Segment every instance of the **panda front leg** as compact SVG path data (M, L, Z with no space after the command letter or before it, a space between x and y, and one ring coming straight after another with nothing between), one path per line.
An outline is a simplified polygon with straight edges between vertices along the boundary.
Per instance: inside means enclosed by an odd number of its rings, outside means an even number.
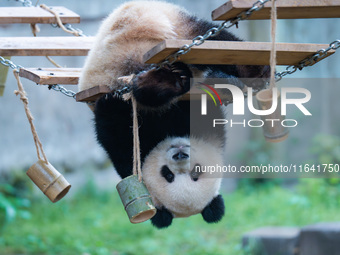
M190 90L190 78L192 78L192 74L189 68L185 63L177 62L169 66L158 69L153 68L149 70L140 72L141 73L137 74L133 81L133 93L137 101L141 104L145 106L152 107L157 107L168 104L172 101L179 96L184 94Z

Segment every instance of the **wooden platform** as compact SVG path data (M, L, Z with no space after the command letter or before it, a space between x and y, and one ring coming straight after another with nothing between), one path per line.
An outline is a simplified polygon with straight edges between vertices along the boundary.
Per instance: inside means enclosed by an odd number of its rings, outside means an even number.
M42 85L48 85L61 84L66 85L66 84L70 85L74 85L78 84L79 79L81 72L82 68L22 68L19 75L36 83Z
M298 0L300 1L292 0L281 0L277 1L278 19L298 19L321 18L340 18L340 0ZM253 0L231 0L226 3L213 11L212 14L212 20L225 20L234 18L244 11L249 10L252 6L255 1ZM253 13L249 18L251 20L255 20L270 19L270 10L271 2L267 2L262 10Z
M98 86L82 91L78 92L76 95L76 101L79 102L91 102L95 101L101 97L103 95L111 92L111 90L109 86L105 85L100 85L102 86Z
M53 14L39 7L0 7L0 24L26 23L43 23L45 24L56 23L56 19ZM58 6L51 7L51 9L57 12L60 16L62 23L80 23L80 16L72 11L64 7Z
M94 41L94 37L82 37L67 36L63 37L2 37L0 41L0 55L3 56L70 56L86 56Z
M227 65L231 64L246 65L268 65L270 58L271 43L259 42L241 42L207 41L203 44L194 48L188 53L180 57L180 61L189 64L214 64ZM295 65L305 58L312 55L321 49L328 48L329 45L323 44L307 44L285 43L277 43L277 65ZM156 46L144 55L144 61L149 64L154 63L159 63L165 59L165 58L178 50L182 46L191 42L192 41L180 40L166 40ZM328 56L334 53L334 51L330 51Z
M101 86L97 86L83 91L77 93L76 96L76 101L79 102L93 102L97 100L102 96L106 94L111 92L110 86L102 85ZM194 90L187 93L181 97L181 100L190 100L192 96L196 94L199 95L200 95L199 91L198 90Z

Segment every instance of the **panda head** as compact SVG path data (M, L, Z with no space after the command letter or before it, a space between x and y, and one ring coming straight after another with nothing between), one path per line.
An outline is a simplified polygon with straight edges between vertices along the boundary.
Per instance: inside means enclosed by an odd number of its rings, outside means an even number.
M224 216L224 203L219 191L221 180L221 173L212 174L203 170L205 166L213 166L217 164L223 165L221 148L215 144L200 139L185 137L184 138L177 137L173 138L168 138L158 144L149 154L144 160L143 169L143 179L150 193L157 210L157 213L151 220L154 225L159 228L167 227L171 224L174 217L187 217L196 214L201 213L205 221L209 223L217 222Z

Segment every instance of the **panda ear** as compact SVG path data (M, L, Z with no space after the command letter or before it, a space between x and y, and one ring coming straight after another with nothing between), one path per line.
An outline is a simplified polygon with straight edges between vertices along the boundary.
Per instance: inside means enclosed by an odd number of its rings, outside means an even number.
M163 228L165 228L171 225L173 218L173 216L169 210L168 210L164 207L163 207L159 209L157 207L157 212L153 218L151 218L151 221L154 226L160 229Z
M209 223L215 223L221 220L224 215L225 211L225 208L223 199L221 195L218 195L205 207L201 213L203 217L204 220Z

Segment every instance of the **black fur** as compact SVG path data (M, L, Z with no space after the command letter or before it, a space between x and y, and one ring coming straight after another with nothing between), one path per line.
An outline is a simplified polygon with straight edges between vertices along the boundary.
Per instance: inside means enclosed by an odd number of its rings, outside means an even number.
M141 151L141 159L144 160L147 155L156 145L167 137L172 136L184 137L192 134L201 137L207 134L214 133L224 141L224 131L222 126L212 129L212 119L219 119L224 118L221 109L213 105L209 106L209 115L201 116L200 111L200 103L198 99L198 102L180 101L170 107L159 112L153 111L139 111L138 117L139 119L139 132ZM94 111L95 117L95 127L98 141L103 147L108 154L116 169L119 175L124 178L132 174L133 137L132 136L132 108L130 103L116 97L111 94L107 94L98 100ZM190 127L190 118L199 119L202 124L198 126ZM214 104L208 100L208 103Z
M157 208L157 212L155 216L152 218L151 219L152 224L156 227L162 229L160 228L165 228L171 225L173 218L173 216L170 211L169 211L164 207L160 208Z
M225 208L223 199L221 195L218 195L205 207L201 213L203 217L204 220L209 223L215 223L221 220L224 215L225 211Z
M175 177L175 176L171 170L170 170L166 165L162 167L161 172L162 177L164 177L168 183L172 183L174 181Z

